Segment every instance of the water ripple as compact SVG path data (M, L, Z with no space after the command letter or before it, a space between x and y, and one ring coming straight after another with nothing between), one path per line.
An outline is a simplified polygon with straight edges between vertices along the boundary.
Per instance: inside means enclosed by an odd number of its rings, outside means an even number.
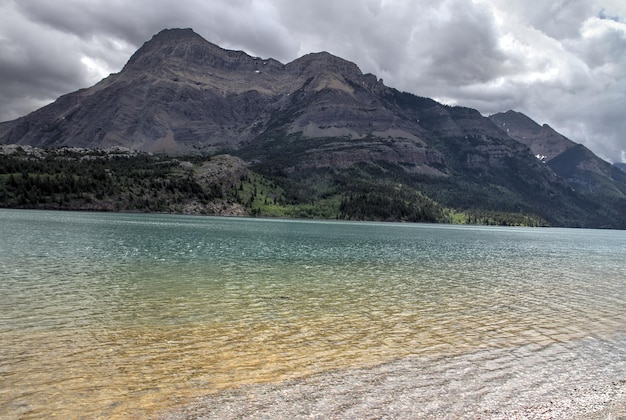
M435 360L429 381L416 384L423 394L437 399L428 414L441 409L442 390L466 396L445 409L454 410L487 396L494 383L508 386L499 399L522 392L529 385L548 395L556 385L545 377L516 380L520 366L577 363L575 340L603 339L623 330L626 323L626 270L622 232L569 230L461 228L443 226L246 220L171 216L0 211L3 253L0 257L0 370L3 380L0 408L9 418L66 417L144 417L163 407L173 406L199 395L245 384L287 380L330 370L379 365L392 360ZM577 368L587 373L607 366L584 363ZM625 351L619 344L606 360Z

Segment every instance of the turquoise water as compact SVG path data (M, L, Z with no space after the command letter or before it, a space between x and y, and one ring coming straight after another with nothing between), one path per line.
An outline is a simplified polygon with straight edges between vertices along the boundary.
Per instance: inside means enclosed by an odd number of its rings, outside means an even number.
M241 384L278 381L333 369L371 366L409 356L450 356L479 350L564 342L590 337L606 339L626 330L626 231L527 228L504 228L440 225L251 219L156 215L0 210L0 410L7 418L62 417L146 417L158 410L182 404L194 397Z

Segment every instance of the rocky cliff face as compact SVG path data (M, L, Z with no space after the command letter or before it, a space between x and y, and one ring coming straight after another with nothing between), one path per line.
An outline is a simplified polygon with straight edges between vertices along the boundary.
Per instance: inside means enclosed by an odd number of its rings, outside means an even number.
M544 162L558 175L567 181L570 186L581 192L595 194L601 193L610 196L623 197L626 193L626 177L613 166L598 157L585 147L570 140L557 132L547 125L541 126L523 114L512 111L493 115L488 117L511 137L528 146L538 159Z
M509 111L492 115L489 117L494 123L511 137L520 142L528 146L537 157L543 160L548 161L576 145L577 144L558 133L545 123L543 127L525 115L521 113L510 110Z
M148 151L183 152L199 149L232 148L250 137L250 129L266 108L276 101L276 97L290 90L283 65L273 60L263 60L251 57L242 52L224 50L206 41L190 30L165 30L156 35L135 53L121 72L110 76L94 86L62 97L54 103L12 123L1 140L6 143L16 143L47 147L63 146L104 147L119 146Z

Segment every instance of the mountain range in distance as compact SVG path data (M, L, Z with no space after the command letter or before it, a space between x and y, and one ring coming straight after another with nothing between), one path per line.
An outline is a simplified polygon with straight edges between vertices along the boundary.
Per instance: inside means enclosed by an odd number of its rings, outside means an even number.
M190 155L209 156L228 154L244 162L248 170L279 187L285 204L334 207L336 217L364 220L448 221L481 222L510 219L522 215L552 226L626 228L626 173L546 125L541 126L523 114L511 111L484 117L474 109L449 106L386 86L375 75L362 73L357 65L325 52L306 55L286 64L220 48L188 29L170 29L159 32L131 57L123 69L91 87L61 96L55 102L16 120L0 123L0 143L50 149L73 146L88 149L120 148L174 156Z

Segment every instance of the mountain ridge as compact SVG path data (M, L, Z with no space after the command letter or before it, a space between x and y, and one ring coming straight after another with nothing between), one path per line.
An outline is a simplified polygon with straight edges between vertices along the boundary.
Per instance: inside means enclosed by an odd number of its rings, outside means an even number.
M540 159L548 161L562 153L577 144L558 133L547 124L540 125L525 115L521 113L510 110L506 112L494 114L489 117L493 122L510 136L516 140L528 146L535 155Z
M528 146L538 159L544 162L558 175L567 181L569 185L578 190L594 194L599 190L603 190L610 195L617 195L626 194L626 177L614 166L600 158L584 146L576 143L552 129L549 125L545 124L541 126L523 114L511 111L505 113L495 114L489 117L513 138Z

